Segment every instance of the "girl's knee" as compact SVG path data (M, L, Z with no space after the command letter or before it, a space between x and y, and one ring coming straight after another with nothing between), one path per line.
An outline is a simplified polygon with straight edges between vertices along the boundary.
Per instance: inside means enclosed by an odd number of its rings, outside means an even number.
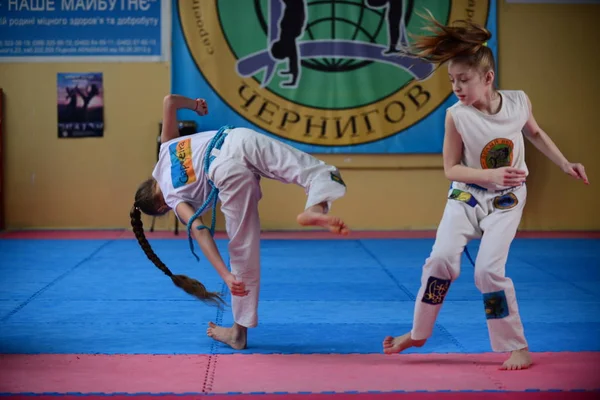
M482 295L486 317L488 320L493 319L501 319L509 316L509 300L514 297L514 290L512 290L512 281L501 274L494 273L492 270L484 268L478 270L476 266L475 277L475 284Z
M481 265L476 265L474 275L474 279L476 287L483 293L495 291L500 288L505 286L508 279L504 275L503 273L499 273L491 268Z
M424 303L432 305L439 305L443 302L452 282L457 278L460 272L459 267L450 257L439 255L432 255L427 261L423 269L422 286L422 290L423 294L420 300Z
M460 273L460 267L459 262L446 255L432 255L427 261L423 269L423 275L422 279L423 289L423 295L420 301L432 305L438 305L443 302L452 282L457 279Z
M428 258L424 267L424 274L446 280L453 281L459 277L460 273L460 258L449 254L439 253L434 253Z

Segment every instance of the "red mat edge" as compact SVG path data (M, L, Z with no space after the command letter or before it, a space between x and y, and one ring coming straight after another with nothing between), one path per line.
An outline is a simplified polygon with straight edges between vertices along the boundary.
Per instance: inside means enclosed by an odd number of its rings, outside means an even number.
M91 400L101 400L109 397L115 400L128 400L132 398L143 400L160 398L164 400L186 400L196 399L201 397L213 400L243 400L247 399L266 400L310 400L331 399L340 400L344 399L357 400L389 400L396 399L407 400L411 399L420 400L484 400L488 398L495 400L513 399L518 400L561 400L565 399L586 400L600 399L600 391L532 391L528 392L494 391L472 392L462 391L464 392L389 392L383 393L377 392L355 393L283 393L266 394L260 393L236 394L184 393L180 394L164 393L137 393L133 394L111 393L92 393L88 394L80 393L47 393L41 394L31 393L9 394L0 394L0 398L13 399L29 399L33 397L42 400L50 400L58 397L73 400L84 398Z
M302 240L331 239L342 240L371 239L411 239L434 238L436 230L396 231L353 231L347 236L341 236L322 231L306 231L266 231L261 234L261 239ZM124 229L120 230L20 230L0 232L0 239L114 239L133 239L135 235L129 230ZM517 238L584 239L600 239L600 231L521 231L517 233ZM165 231L145 232L148 239L188 239L185 230L180 230L178 236L171 231ZM223 232L216 232L215 239L227 239L227 235Z

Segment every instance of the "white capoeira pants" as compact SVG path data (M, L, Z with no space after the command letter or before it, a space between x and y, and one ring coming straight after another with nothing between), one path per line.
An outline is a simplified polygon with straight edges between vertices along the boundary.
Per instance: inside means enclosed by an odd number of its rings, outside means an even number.
M260 176L286 183L293 183L304 188L307 198L305 209L325 202L327 213L333 201L345 195L346 187L337 168L326 164L310 155L281 142L246 128L235 128L230 131L220 150L213 150L212 154L216 156L208 171L208 177L219 190L219 197L229 240L230 271L239 280L244 282L249 294L243 297L232 296L231 301L234 321L238 324L250 328L258 325L258 303L260 288L260 235L261 231L258 204L262 196L260 185Z
M505 192L493 192L476 189L461 183L453 183L431 253L423 267L420 289L417 296L411 338L417 340L426 339L430 337L444 299L453 281L457 279L460 273L461 256L465 247L470 240L481 237L480 247L475 263L475 284L482 294L489 335L493 351L502 352L517 350L528 347L518 309L513 281L505 275L505 267L510 246L518 228L526 201L527 190L525 185Z

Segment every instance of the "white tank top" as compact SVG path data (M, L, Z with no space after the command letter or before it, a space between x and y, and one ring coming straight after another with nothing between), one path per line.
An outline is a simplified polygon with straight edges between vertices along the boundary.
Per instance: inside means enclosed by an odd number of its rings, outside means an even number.
M465 105L459 102L448 108L463 142L463 156L461 164L467 167L481 169L499 168L509 166L529 172L525 162L524 147L524 140L522 130L529 117L529 109L526 96L523 91L514 91L500 90L499 92L502 97L501 110L493 115L485 114L474 107ZM498 186L493 184L485 187L492 190L501 190L509 187L504 186Z
M201 207L208 197L211 189L203 169L204 156L209 143L217 132L216 130L203 132L176 138L161 144L159 152L159 158L151 176L157 181L162 192L166 204L175 212L177 205L181 202L189 203L195 210Z

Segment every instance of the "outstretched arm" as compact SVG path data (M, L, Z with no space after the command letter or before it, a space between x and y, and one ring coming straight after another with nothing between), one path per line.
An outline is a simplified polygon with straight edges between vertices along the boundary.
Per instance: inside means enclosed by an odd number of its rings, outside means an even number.
M529 109L529 117L524 127L523 132L525 136L531 143L549 159L562 169L566 173L577 179L582 179L585 184L589 184L583 165L578 163L570 163L543 129L541 129L533 115L531 102L527 96L527 100Z
M198 229L203 223L202 218L200 217L192 222L192 235L200 247L204 255L214 267L219 275L225 282L228 286L232 294L238 296L244 296L248 293L245 288L245 283L237 281L236 277L230 272L222 258L214 240L210 233L207 229ZM195 211L188 203L182 202L176 206L177 215L185 225L193 215Z
M177 111L180 109L187 109L195 111L201 116L205 115L208 113L206 101L202 99L193 99L175 94L171 94L164 97L163 102L163 115L161 135L161 143L164 143L179 136L177 117Z

